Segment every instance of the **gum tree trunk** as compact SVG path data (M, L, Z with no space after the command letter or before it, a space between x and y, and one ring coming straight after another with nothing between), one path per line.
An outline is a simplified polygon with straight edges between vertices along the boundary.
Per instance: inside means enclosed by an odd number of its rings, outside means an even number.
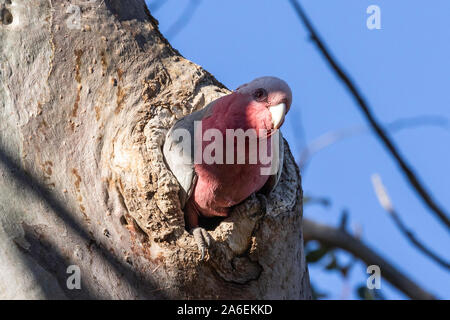
M164 164L161 149L166 131L177 119L230 92L201 67L183 58L159 33L157 23L141 0L70 1L42 0L0 0L0 298L49 299L102 298L106 299L215 298L279 298L304 299L310 297L309 279L303 253L301 187L299 173L286 143L284 172L281 182L269 198L267 212L261 212L259 201L252 197L242 204L245 213L232 215L211 232L214 242L206 261L201 261L193 237L186 232L178 198L178 183ZM75 287L80 274L80 290Z

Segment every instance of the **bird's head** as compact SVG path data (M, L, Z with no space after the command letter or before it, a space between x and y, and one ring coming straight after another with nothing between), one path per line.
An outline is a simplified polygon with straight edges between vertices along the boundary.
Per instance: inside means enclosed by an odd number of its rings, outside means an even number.
M247 115L251 122L255 122L255 126L261 129L261 125L256 125L256 122L261 123L261 121L265 123L265 128L263 129L274 130L279 129L283 123L286 115L290 108L292 101L292 93L290 88L286 82L276 77L261 77L243 85L236 89L236 93L244 95L248 101Z

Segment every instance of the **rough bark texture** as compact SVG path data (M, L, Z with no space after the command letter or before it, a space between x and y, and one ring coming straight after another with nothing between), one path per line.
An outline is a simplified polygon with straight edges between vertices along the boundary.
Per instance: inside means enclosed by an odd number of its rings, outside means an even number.
M301 184L298 170L286 144L284 170L281 182L270 197L266 215L261 213L259 201L254 196L242 204L245 214L233 214L210 233L215 240L207 261L199 261L199 253L192 236L186 232L178 198L178 183L164 164L161 149L165 134L173 122L229 91L201 67L183 58L159 33L157 23L141 0L111 1L0 0L1 17L0 32L0 298L234 298L283 298L302 299L310 297L309 279L304 257L301 224ZM69 290L66 285L68 265L78 265L81 270L82 290ZM77 13L73 5L81 9L79 21L73 20Z

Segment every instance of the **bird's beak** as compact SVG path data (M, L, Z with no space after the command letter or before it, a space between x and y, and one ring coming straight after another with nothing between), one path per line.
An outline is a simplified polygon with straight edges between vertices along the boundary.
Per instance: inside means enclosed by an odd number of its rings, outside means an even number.
M269 107L269 110L271 114L272 120L273 125L274 129L278 129L283 124L286 112L286 104L284 103L280 103L280 104Z

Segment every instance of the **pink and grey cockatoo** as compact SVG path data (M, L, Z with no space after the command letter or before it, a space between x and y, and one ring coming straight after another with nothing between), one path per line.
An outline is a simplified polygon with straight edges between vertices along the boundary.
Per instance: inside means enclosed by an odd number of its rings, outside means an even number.
M287 83L280 79L273 77L261 77L241 86L233 92L214 101L204 108L184 117L175 123L167 134L163 150L166 163L180 184L180 201L185 213L185 221L188 230L192 232L201 252L202 260L206 249L210 244L210 237L206 230L199 225L199 217L227 217L233 206L239 204L252 194L264 190L265 195L274 189L280 177L283 164L283 139L278 130L283 123L292 101L292 93ZM269 175L261 174L261 168L265 166L259 160L255 163L248 163L250 150L244 147L244 163L238 161L210 163L194 160L196 151L200 148L200 156L210 142L206 141L197 141L197 150L194 149L194 140L203 137L196 134L194 137L194 126L200 122L202 135L209 129L217 129L223 136L222 142L226 141L226 133L228 129L239 130L254 129L257 135L257 140L264 139L268 142L268 154L271 150L270 137L274 132L278 133L277 149L272 156L278 157L277 161L271 160L278 165ZM177 133L177 129L187 130L192 138L189 152L181 152L185 146ZM237 141L233 137L232 144L232 149L239 153ZM224 142L222 153L224 158L229 150Z

